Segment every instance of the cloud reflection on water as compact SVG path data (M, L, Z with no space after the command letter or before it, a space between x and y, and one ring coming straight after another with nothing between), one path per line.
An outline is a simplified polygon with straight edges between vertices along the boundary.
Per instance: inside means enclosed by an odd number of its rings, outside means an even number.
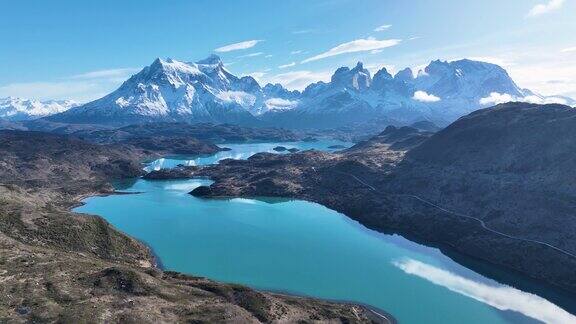
M515 311L521 313L526 316L539 320L546 323L555 324L576 323L576 316L572 315L549 301L536 295L524 292L509 286L492 286L472 280L434 266L412 259L405 259L393 261L393 265L399 268L408 274L417 276L424 279L453 291L489 305L503 311Z

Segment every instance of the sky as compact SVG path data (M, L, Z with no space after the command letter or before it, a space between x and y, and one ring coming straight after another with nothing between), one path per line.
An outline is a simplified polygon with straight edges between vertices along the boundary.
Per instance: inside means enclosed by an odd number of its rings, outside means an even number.
M73 0L3 0L0 16L0 97L11 96L35 99L71 99L84 102L99 98L116 89L122 82L158 57L187 61L196 61L215 53L221 56L228 70L237 75L252 75L261 83L278 82L292 89L301 89L311 82L329 79L334 70L341 66L354 66L359 60L373 73L384 66L393 73L406 67L421 69L433 59L452 60L468 58L491 62L503 66L520 86L545 95L565 95L576 98L576 0L493 0L473 1L451 0L284 0L280 1L262 0L164 0L83 1Z

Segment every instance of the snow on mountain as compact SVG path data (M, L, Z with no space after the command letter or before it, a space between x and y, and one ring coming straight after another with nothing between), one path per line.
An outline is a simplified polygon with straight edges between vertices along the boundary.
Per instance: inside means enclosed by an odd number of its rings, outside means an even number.
M523 101L535 103L562 103L570 105L575 102L569 98L557 96L547 97L539 95L519 87L502 67L488 63L465 59L451 62L434 60L414 77L413 72L410 68L402 70L393 77L384 67L371 78L370 73L359 63L352 69L345 67L337 69L329 83L319 82L307 87L298 106L294 109L264 117L271 122L278 121L281 126L298 125L305 127L310 127L315 124L331 127L345 126L351 122L356 122L362 119L366 120L382 117L392 118L400 122L409 123L420 120L430 120L440 124L446 124L475 110L508 101Z
M158 59L123 83L117 90L100 99L48 118L57 121L89 123L125 124L149 121L170 121L231 123L250 124L265 123L291 128L305 127L317 128L345 126L350 123L364 122L384 117L406 123L422 120L429 120L441 125L446 124L474 110L505 101L552 102L575 104L571 99L557 96L545 97L518 87L505 70L498 65L464 59L450 62L434 60L415 76L409 67L393 75L383 68L372 77L360 61L354 68L342 67L337 69L329 81L310 84L303 92L286 90L281 84L268 84L263 87L253 78L249 76L239 78L226 70L219 56L213 55L199 62L183 62L170 59Z
M0 118L6 120L17 121L34 119L60 113L78 105L77 103L71 100L55 100L43 101L17 98L11 97L0 98Z
M277 105L278 99L289 100L293 97L289 91L272 86L276 93L264 91L255 79L249 76L238 78L225 69L221 59L214 54L205 59L197 62L183 62L170 59L158 59L122 84L119 89L104 97L51 118L53 120L75 122L93 122L117 124L155 120L201 122L199 121L216 122L257 123L256 116L273 109L286 109L295 105ZM282 97L284 90L287 97Z

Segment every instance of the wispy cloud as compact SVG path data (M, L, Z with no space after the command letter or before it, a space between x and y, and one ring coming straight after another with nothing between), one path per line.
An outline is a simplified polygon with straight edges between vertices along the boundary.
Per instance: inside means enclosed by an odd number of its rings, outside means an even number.
M293 62L288 64L277 66L281 69L283 69L295 66L296 64L296 62Z
M392 27L393 26L388 24L386 25L382 25L374 29L375 32L381 32L386 30Z
M69 79L88 79L109 78L115 78L119 77L123 78L127 76L140 70L139 68L122 68L118 69L111 69L94 71L80 74L69 77Z
M216 52L227 52L246 49L251 48L255 46L259 43L263 41L264 40L247 40L249 41L245 41L227 45L215 49Z
M441 98L431 94L426 93L428 92L422 91L416 91L413 96L413 99L418 101L425 102L437 102L441 100Z
M576 52L576 47L569 47L571 48L566 48L561 51L563 53L565 53Z
M293 55L301 54L305 51L301 50L293 50L295 51L291 51L290 54Z
M367 39L360 39L345 43L339 45L325 52L315 56L306 59L301 63L306 63L330 57L347 53L361 52L377 50L394 46L398 45L402 41L398 39L378 40L374 38L369 38Z
M527 16L530 17L535 17L543 15L553 11L558 10L562 7L565 2L565 0L549 0L547 3L539 4L533 7L529 12Z
M310 29L306 29L304 30L297 30L292 32L292 34L297 34L295 35L304 34L308 34L313 32L315 30Z
M263 52L255 52L257 53L252 53L238 57L240 58L244 58L255 57L260 56L264 54Z
M406 273L427 280L436 285L444 287L452 291L476 300L503 311L514 311L535 319L545 323L555 324L566 323L576 323L576 317L570 314L561 308L545 299L533 294L527 293L508 286L492 286L472 280L431 265L409 258L393 262L394 265Z

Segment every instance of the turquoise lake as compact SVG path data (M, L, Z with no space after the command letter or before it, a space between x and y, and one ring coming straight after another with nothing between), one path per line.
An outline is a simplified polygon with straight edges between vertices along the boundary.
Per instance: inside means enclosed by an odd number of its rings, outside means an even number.
M74 211L102 216L117 228L151 246L165 269L203 276L220 281L244 284L255 288L337 300L343 300L364 303L387 311L402 323L576 323L575 317L544 298L499 283L474 272L455 262L436 249L417 244L397 235L386 235L372 231L343 215L318 204L295 200L269 199L227 199L209 200L193 197L187 193L198 186L209 184L208 180L149 181L139 179L118 186L121 190L139 194L89 198ZM163 159L150 164L151 168L172 167L179 164L188 165L214 163L223 158L245 158L257 152L268 151L277 146L330 150L329 146L346 143L321 141L309 143L278 143L221 145L233 149L210 157L191 158L175 157Z

